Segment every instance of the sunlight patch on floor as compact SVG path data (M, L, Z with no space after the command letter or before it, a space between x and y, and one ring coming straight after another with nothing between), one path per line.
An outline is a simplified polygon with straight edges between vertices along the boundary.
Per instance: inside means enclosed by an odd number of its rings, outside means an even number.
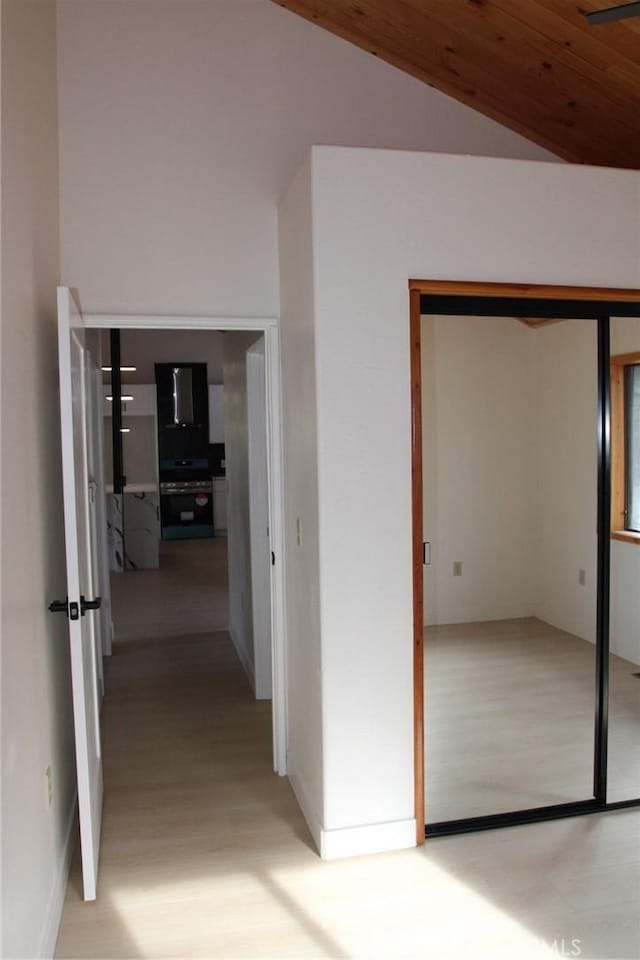
M132 942L137 943L137 956L169 956L175 950L182 956L220 956L419 957L428 955L448 960L462 957L534 960L557 955L561 938L568 946L570 938L560 930L555 944L532 933L513 916L416 851L324 863L316 859L305 867L284 865L191 879L182 878L151 890L146 884L109 891L109 896ZM165 902L164 921L158 919L158 903Z

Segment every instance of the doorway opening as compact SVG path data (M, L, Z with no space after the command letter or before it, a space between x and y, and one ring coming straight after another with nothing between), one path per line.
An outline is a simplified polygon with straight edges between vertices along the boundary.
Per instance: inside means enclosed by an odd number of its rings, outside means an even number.
M284 646L282 608L282 515L278 337L276 321L187 318L84 316L89 335L98 335L102 357L104 406L108 565L114 590L112 610L116 637L164 636L227 629L256 699L271 700L273 770L285 774ZM117 395L121 398L118 418L113 412ZM110 653L110 630L103 651ZM148 595L146 615L143 593Z
M58 329L67 598L50 602L49 611L67 616L70 641L83 892L86 900L96 899L103 809L103 749L99 714L103 688L102 657L111 650L110 563L115 563L123 578L129 566L138 568L132 577L154 572L159 552L159 541L206 539L216 530L211 508L214 476L186 476L191 469L210 469L206 363L180 362L175 354L154 368L156 384L140 384L129 400L123 400L120 336L111 332L111 388L105 391L102 371L94 359L100 356L100 330L134 330L188 331L227 331L248 335L250 343L241 343L239 359L243 372L248 364L247 347L260 343L259 351L250 365L260 367L261 376L240 377L246 399L248 379L254 384L253 395L262 405L253 435L263 433L261 446L254 443L257 453L266 456L266 467L253 473L263 485L266 473L268 530L259 543L269 574L269 623L271 640L272 686L271 728L266 730L271 749L260 760L262 775L285 774L286 746L284 611L283 501L278 321L173 317L84 316L76 293L66 287L58 287ZM141 784L140 809L147 809L149 790L162 782L172 791L185 783L173 770L187 746L191 751L190 768L196 791L201 773L213 776L209 789L220 789L219 770L211 770L210 735L216 734L218 746L229 747L223 724L213 724L209 709L220 700L221 720L228 715L224 699L210 681L208 694L200 698L200 715L179 734L175 720L195 689L203 692L197 657L189 659L188 670L160 655L159 645L146 660L147 676L160 683L137 722L140 758L151 761L150 776ZM140 704L125 676L121 738L109 755L118 761L125 780L141 771L132 752L126 713L132 718ZM222 663L222 680L235 673L234 690L248 692L241 652L219 655L206 643L207 669ZM103 435L105 408L109 403L113 443L113 503L107 507ZM137 423L137 445L130 461L140 467L140 487L125 476L121 441L132 429L124 414ZM145 519L133 528L128 550L124 501L131 493L143 504L134 504L134 520L145 510ZM174 719L161 718L158 709L171 694ZM175 673L196 683L176 690ZM156 736L151 746L143 736L151 723ZM244 743L254 726L241 724ZM247 412L239 433L249 434ZM144 408L127 412L126 403L139 404ZM110 562L107 531L110 525L112 537ZM172 643L182 657L185 645ZM116 774L113 785L127 786ZM231 756L238 761L238 751L231 744ZM240 589L242 611L248 604ZM173 794L167 806L175 811ZM205 438L206 452L197 444ZM244 709L236 696L241 718ZM240 761L242 784L245 769Z
M640 803L640 786L627 772L638 764L635 745L640 719L629 684L640 653L630 648L623 582L636 558L611 556L611 352L629 352L640 339L640 295L639 291L410 280L413 443L414 702L415 804L419 838L450 834L577 815Z

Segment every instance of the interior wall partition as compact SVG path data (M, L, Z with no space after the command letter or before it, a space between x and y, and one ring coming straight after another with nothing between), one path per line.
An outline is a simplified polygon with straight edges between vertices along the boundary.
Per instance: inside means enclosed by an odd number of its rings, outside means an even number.
M414 719L415 807L419 843L427 838L561 818L640 805L634 779L629 781L630 796L622 795L618 788L611 797L608 788L609 759L610 629L611 561L611 318L640 318L640 291L632 289L465 283L448 281L413 280L409 282L412 408L413 584L414 592ZM423 534L423 494L421 316L448 317L496 317L527 318L544 323L568 319L591 320L597 323L597 399L594 432L597 454L597 528L595 660L593 727L593 774L591 795L567 802L500 811L484 815L431 821L424 805L425 758L424 703L424 566L426 555ZM430 776L429 748L427 743L426 777Z

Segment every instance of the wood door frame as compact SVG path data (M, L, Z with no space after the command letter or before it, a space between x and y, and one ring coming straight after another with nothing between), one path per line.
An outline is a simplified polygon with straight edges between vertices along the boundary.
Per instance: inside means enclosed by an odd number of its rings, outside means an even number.
M272 520L270 529L272 549L277 561L271 568L271 625L273 670L272 713L274 749L273 762L275 772L282 776L287 774L287 712L285 588L284 487L284 470L282 428L282 394L281 381L279 319L274 317L236 317L138 314L130 315L106 314L84 314L86 328L110 329L189 330L263 333L265 338L265 371L266 381L269 506Z
M424 720L424 642L423 499L422 400L421 337L421 295L451 298L476 298L536 301L586 301L603 304L603 308L616 303L631 303L640 305L640 289L537 284L505 283L427 279L409 279L409 285L412 452L411 466L412 486L412 559L413 581L413 682L414 704L414 809L416 824L416 843L421 846L425 839L425 743Z

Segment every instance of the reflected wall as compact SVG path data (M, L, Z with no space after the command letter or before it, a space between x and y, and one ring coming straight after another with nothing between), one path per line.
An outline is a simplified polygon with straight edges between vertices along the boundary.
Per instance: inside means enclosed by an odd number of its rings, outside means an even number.
M510 317L446 317L422 318L424 537L431 545L431 563L424 568L425 610L425 714L426 818L428 823L494 814L592 798L593 792L597 562L597 320L566 320L534 327Z

